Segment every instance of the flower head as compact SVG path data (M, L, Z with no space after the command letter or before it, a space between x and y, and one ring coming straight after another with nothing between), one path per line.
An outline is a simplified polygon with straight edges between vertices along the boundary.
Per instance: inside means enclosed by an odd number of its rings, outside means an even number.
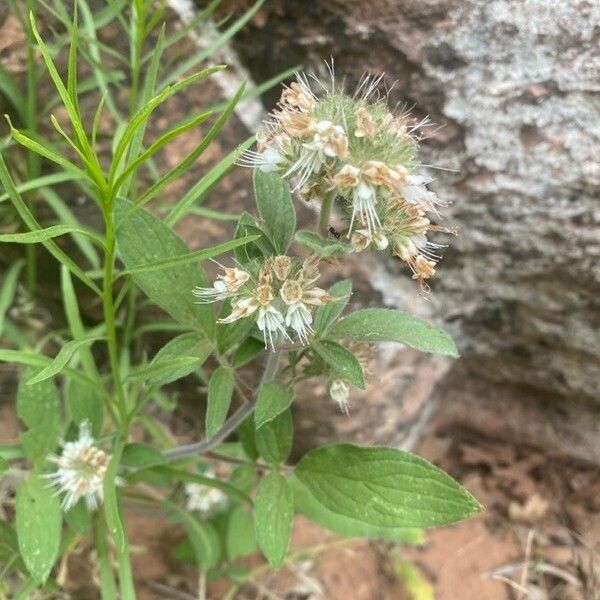
M330 383L329 392L330 396L338 405L342 412L348 415L349 413L349 392L350 394L349 386L342 380L335 380Z
M265 259L260 262L255 261L245 266L246 270L238 268L223 268L224 273L218 276L212 287L206 288L197 288L192 292L204 302L214 302L227 299L231 302L232 311L229 315L219 320L220 324L228 324L244 318L252 318L263 335L267 347L274 348L281 338L291 339L293 335L303 344L307 343L312 332L313 308L336 299L314 284L320 276L316 260L313 256L301 263L297 260L285 255L279 255Z
M83 497L89 510L96 509L103 499L103 485L104 477L110 461L111 455L100 449L95 445L95 441L91 434L89 422L85 421L80 424L78 440L62 443L62 452L60 456L50 455L49 460L57 465L57 471L46 476L57 489L57 493L64 493L62 504L64 510L67 511L71 508Z
M185 490L187 497L187 509L191 511L197 511L201 513L205 516L209 516L221 508L225 506L227 502L227 498L221 490L211 486L193 482L185 484ZM215 474L211 471L207 471L204 475L209 478L215 479Z

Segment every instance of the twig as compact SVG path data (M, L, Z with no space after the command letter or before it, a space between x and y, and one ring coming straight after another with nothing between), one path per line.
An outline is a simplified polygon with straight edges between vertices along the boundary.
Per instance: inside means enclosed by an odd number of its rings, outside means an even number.
M244 420L254 411L259 393L255 393L253 399L239 407L235 413L228 419L217 433L213 436L200 442L181 446L164 451L163 456L169 461L171 461L208 452L217 446L239 427ZM279 351L273 351L269 356L259 385L257 391L263 383L272 379L277 372L280 353Z

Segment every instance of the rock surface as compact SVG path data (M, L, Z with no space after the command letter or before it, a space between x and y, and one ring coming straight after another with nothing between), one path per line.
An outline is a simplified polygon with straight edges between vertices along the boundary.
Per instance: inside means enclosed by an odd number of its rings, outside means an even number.
M237 50L258 81L296 63L313 66L332 55L338 72L355 82L363 71L384 71L396 80L390 100L416 106L417 115L427 113L443 128L424 144L422 162L453 169L457 172L435 171L438 195L452 201L449 218L459 227L459 237L452 241L440 268L429 310L453 330L470 371L499 382L523 383L569 399L600 401L598 386L600 378L600 162L600 3L586 0L549 1L545 0L370 0L333 0L305 3L277 0L269 3L237 40ZM385 288L387 295L406 296L404 282L387 276ZM394 262L386 265L388 275L400 272Z

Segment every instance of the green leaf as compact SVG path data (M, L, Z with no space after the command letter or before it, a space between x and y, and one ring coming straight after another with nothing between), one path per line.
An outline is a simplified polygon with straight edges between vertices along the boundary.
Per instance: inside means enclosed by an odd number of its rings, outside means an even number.
M293 493L288 483L280 473L273 471L262 480L257 491L255 506L255 519L256 537L260 548L273 568L279 568L283 564L289 545L293 521Z
M94 232L83 228L60 225L55 225L47 228L38 230L21 233L3 234L0 235L0 242L13 243L21 243L26 244L39 243L60 236L70 233L78 233L83 234L96 241L99 245L103 245L101 238Z
M314 341L311 345L312 350L328 365L334 370L339 377L346 380L353 385L361 389L365 389L365 383L362 368L359 361L353 353L336 342L329 340L323 340L321 341Z
M424 531L419 528L407 528L379 527L351 518L330 510L322 504L318 502L307 487L300 482L296 476L292 475L289 480L294 494L294 502L296 511L301 513L314 522L327 529L345 537L354 538L358 537L372 539L382 539L413 544L422 544L424 540Z
M207 173L176 203L167 216L164 221L167 225L172 226L192 210L193 205L203 199L206 194L227 172L235 163L240 156L244 152L251 146L254 141L254 135L227 155Z
M175 514L185 527L190 541L194 549L199 567L203 570L209 570L218 564L221 552L221 543L218 534L212 525L207 522L201 522L195 517L178 506L171 503L165 503L169 510Z
M296 216L288 183L277 174L265 172L257 168L254 172L254 192L259 213L265 225L268 234L279 254L285 253L293 237L296 226Z
M82 536L87 535L90 527L90 513L87 508L84 500L80 499L71 509L64 513L64 518L70 529Z
M12 202L19 215L28 228L32 230L39 230L41 227L25 203L16 189L13 181L7 169L2 155L0 153L0 182L9 195ZM63 264L91 289L101 297L102 293L98 287L73 260L69 257L51 240L47 240L42 243L46 248L57 260Z
M120 463L121 456L124 448L124 441L118 441L113 448L113 453L104 477L103 487L104 497L104 509L107 526L113 540L117 552L120 556L127 551L127 540L124 528L118 492L116 483L117 473Z
M340 315L348 303L352 292L352 283L350 279L340 281L335 284L328 290L330 295L339 299L324 304L319 307L315 315L314 326L315 331L319 334L324 334Z
M17 414L28 429L21 437L22 444L28 458L35 461L42 460L55 448L60 431L60 404L58 392L52 381L45 381L36 385L28 385L28 379L40 371L33 366L24 371L17 392Z
M97 437L102 433L104 401L96 386L74 379L69 379L66 389L66 396L68 408L72 422L78 425L84 421L90 422L92 436Z
M77 178L74 174L66 172L60 172L56 173L53 173L29 180L16 186L17 191L21 193L42 188L67 181L71 181ZM9 199L9 195L6 193L0 195L0 203Z
M22 483L17 492L16 499L16 526L20 551L28 571L35 580L40 583L45 582L58 556L61 536L62 513L58 499L45 480L38 474L34 472Z
M180 335L170 341L159 350L148 367L136 373L135 378L146 378L148 385L163 385L174 381L198 370L211 353L213 348L211 342L205 338L199 337L197 333L192 332Z
M330 329L329 336L353 341L376 342L395 342L404 344L425 352L444 354L454 357L458 357L458 352L454 343L446 332L422 319L401 311L381 308L369 308L352 313L339 321Z
M0 473L6 472L10 467L10 466L7 460L4 458L0 456Z
M27 381L27 385L34 385L52 377L60 373L79 348L86 345L105 338L102 336L91 336L84 339L72 340L65 344L54 358L51 363L36 375Z
M11 305L14 299L20 273L25 263L22 259L14 262L4 274L4 281L0 290L0 337L2 334L5 316L8 309Z
M149 263L139 267L125 271L125 274L135 274L166 269L175 266L205 260L219 255L258 239L260 235L251 235L220 244L216 246L184 254L180 256L175 256Z
M216 434L225 421L231 403L234 387L234 373L232 369L225 366L221 366L215 370L211 377L208 388L208 400L206 416L206 436L209 438Z
M237 506L232 510L227 524L226 543L227 557L231 560L252 554L256 551L257 545L255 534L254 520L252 515L244 506Z
M219 133L228 120L243 93L245 86L245 82L243 82L229 102L226 109L221 114L212 126L200 143L182 160L145 191L137 202L135 206L142 206L154 197L170 183L178 178L197 160Z
M194 264L181 264L171 268L149 273L141 272L133 275L133 279L149 298L167 312L179 322L194 329L201 328L210 340L214 337L214 313L211 306L199 304L195 301L192 291L196 286L209 286L203 272ZM158 219L145 210L138 209L131 213L132 203L124 199L117 199L115 213L118 228L116 234L120 255L127 269L132 270L166 258L180 256L188 251L182 240Z
M255 431L255 440L257 449L261 457L271 464L276 464L283 463L288 457L291 451L293 438L293 423L290 409L287 409L270 422L266 423L261 427Z
M167 461L161 452L153 446L143 443L127 443L124 448L121 459L121 464L126 467L133 469L143 469L152 467L163 464Z
M301 459L295 470L296 476L310 491L316 500L333 512L379 527L429 527L453 523L478 513L483 508L470 494L447 474L418 456L391 448L379 447L369 448L346 444L338 444L312 450Z
M246 364L255 358L259 354L265 350L264 342L253 337L249 337L243 342L240 345L235 351L232 358L232 363L235 368L238 368Z
M296 233L295 237L296 241L321 257L339 256L351 252L352 248L348 245L337 241L329 240L323 238L315 232L305 230L301 230Z
M255 425L257 429L272 421L283 412L288 409L293 400L293 390L277 381L270 381L263 384L260 388L254 413Z
M27 122L26 108L27 104L22 94L16 81L0 63L0 92L9 100L22 122Z

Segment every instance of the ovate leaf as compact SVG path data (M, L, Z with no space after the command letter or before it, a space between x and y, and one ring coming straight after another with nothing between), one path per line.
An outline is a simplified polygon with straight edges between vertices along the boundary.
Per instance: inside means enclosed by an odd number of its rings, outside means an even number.
M458 352L454 343L450 336L440 328L422 319L401 311L381 308L369 308L352 313L338 321L330 330L329 337L338 338L354 341L375 342L396 342L404 344L425 352L437 353L457 357Z
M34 472L22 484L17 491L16 502L16 525L20 552L27 568L32 577L39 583L45 582L57 558L60 547L62 515L60 504L53 490L49 488L48 481L43 479L39 474Z
M236 558L249 555L255 552L257 545L255 534L254 520L252 514L243 506L237 506L230 514L227 526L226 543L227 555L230 560L235 560Z
M317 524L344 537L353 538L359 537L373 539L382 539L413 544L421 544L424 540L424 531L419 528L408 528L378 527L359 520L354 519L330 510L319 502L315 498L307 487L299 481L295 475L288 479L294 494L294 501L295 509Z
M293 440L293 424L290 409L287 409L271 421L264 424L255 431L255 439L256 447L261 457L271 464L278 464L284 462L290 454Z
M215 370L210 379L208 390L208 403L206 417L206 436L209 438L216 434L225 421L231 403L234 386L234 375L233 371L230 367L222 366Z
M50 379L34 385L28 385L28 380L40 371L36 367L31 367L24 370L17 392L17 414L27 427L27 431L22 434L22 445L28 458L35 461L42 459L55 448L60 431L60 408L58 392L53 382Z
M259 391L256 408L254 414L256 428L258 429L267 423L272 421L290 406L293 400L293 390L279 382L275 381L269 381L262 385Z
M140 272L133 275L134 280L150 299L166 311L178 322L195 329L201 329L212 340L214 331L214 314L211 306L197 303L191 291L197 286L207 287L208 283L202 271L195 264L176 264L170 268L149 272ZM131 270L169 258L181 256L188 251L184 242L168 227L158 219L144 209L138 208L132 211L132 203L127 200L120 198L116 200L115 215L117 226L116 234L120 255L127 269Z
M447 474L418 456L391 448L379 447L369 448L346 444L338 444L315 449L306 454L297 465L295 473L299 480L306 486L317 501L333 512L379 527L429 527L453 523L478 513L483 508L470 494Z
M273 471L263 479L258 488L255 505L255 519L256 537L260 548L273 568L279 568L283 563L288 549L293 521L293 493L288 483L280 473Z
M77 425L84 421L88 421L91 426L91 431L94 437L98 437L102 431L104 399L95 386L83 381L73 379L69 379L66 387L67 401L67 405L70 413L71 419Z
M160 349L151 362L149 366L153 371L147 370L147 382L151 385L163 385L176 380L196 371L201 366L211 353L213 347L210 341L194 332L190 332L177 336Z
M293 237L296 226L296 216L288 183L277 174L265 172L257 168L254 172L254 190L259 213L265 225L266 231L279 254L285 253Z
M365 383L362 368L359 361L353 353L336 342L330 340L314 341L310 346L314 351L326 364L332 368L339 377L346 380L353 385L361 389L365 389Z

